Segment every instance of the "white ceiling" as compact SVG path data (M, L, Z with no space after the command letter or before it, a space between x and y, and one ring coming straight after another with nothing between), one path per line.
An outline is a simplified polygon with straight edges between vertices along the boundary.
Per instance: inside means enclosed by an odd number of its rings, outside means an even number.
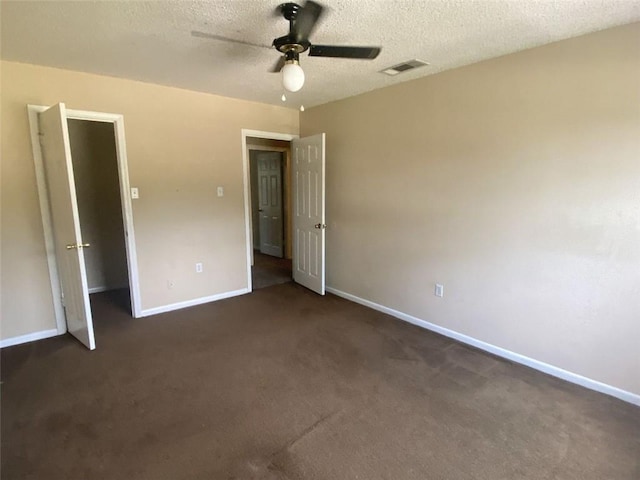
M275 38L287 34L288 22L272 13L281 0L233 0L181 1L17 1L4 1L0 4L1 28L1 54L4 59L126 78L267 103L282 104L280 75L267 72L278 59L278 51L193 37L191 31L196 30L267 45ZM301 104L310 107L415 78L570 37L640 20L640 0L321 0L329 8L311 39L314 43L382 46L382 53L375 61L321 58L301 56L301 64L306 74L306 84L300 92L288 95L287 105L296 108ZM387 67L414 58L430 62L430 66L393 77L377 73Z

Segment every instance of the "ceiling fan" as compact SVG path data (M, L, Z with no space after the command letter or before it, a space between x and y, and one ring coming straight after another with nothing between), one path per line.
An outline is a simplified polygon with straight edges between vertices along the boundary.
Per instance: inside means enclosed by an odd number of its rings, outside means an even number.
M278 6L276 11L289 21L289 33L284 36L274 39L271 45L258 44L207 33L196 31L191 32L194 37L209 38L257 47L274 48L279 51L282 55L274 66L272 72L282 72L283 87L290 92L296 92L302 88L305 78L304 73L299 63L299 55L309 50L308 56L360 59L375 59L381 51L381 47L341 46L319 45L311 44L309 38L316 26L324 11L323 6L311 0L307 0L303 6L293 3L285 3Z

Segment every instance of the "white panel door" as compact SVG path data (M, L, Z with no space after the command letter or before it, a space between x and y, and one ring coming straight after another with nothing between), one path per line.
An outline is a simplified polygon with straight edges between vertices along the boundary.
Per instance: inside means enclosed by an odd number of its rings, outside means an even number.
M57 264L63 295L63 300L68 331L92 351L95 347L95 342L88 290L83 250L89 244L83 244L81 234L67 123L65 105L61 103L39 114L39 122L40 140L50 203Z
M325 295L325 137L323 133L291 141L293 163L292 167L293 185L293 279L298 283L321 295Z
M282 154L278 152L261 151L256 154L258 174L259 206L259 221L260 249L262 253L282 258L284 253L283 243L283 207L282 200L283 196L282 187Z

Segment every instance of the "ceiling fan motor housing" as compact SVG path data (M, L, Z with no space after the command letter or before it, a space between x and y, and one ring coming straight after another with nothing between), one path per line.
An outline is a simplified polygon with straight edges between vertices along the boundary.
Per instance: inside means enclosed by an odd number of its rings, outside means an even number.
M304 52L309 49L310 45L310 41L298 41L290 34L285 36L277 38L273 42L274 47L283 54L288 55L290 52L294 52L296 55Z

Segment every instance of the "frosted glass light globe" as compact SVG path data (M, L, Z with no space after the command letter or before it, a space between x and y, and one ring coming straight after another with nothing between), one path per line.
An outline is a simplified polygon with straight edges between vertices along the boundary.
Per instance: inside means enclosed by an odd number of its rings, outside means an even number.
M282 69L282 75L283 87L288 91L292 92L296 92L301 89L304 84L305 78L304 72L302 68L296 63L287 63Z

